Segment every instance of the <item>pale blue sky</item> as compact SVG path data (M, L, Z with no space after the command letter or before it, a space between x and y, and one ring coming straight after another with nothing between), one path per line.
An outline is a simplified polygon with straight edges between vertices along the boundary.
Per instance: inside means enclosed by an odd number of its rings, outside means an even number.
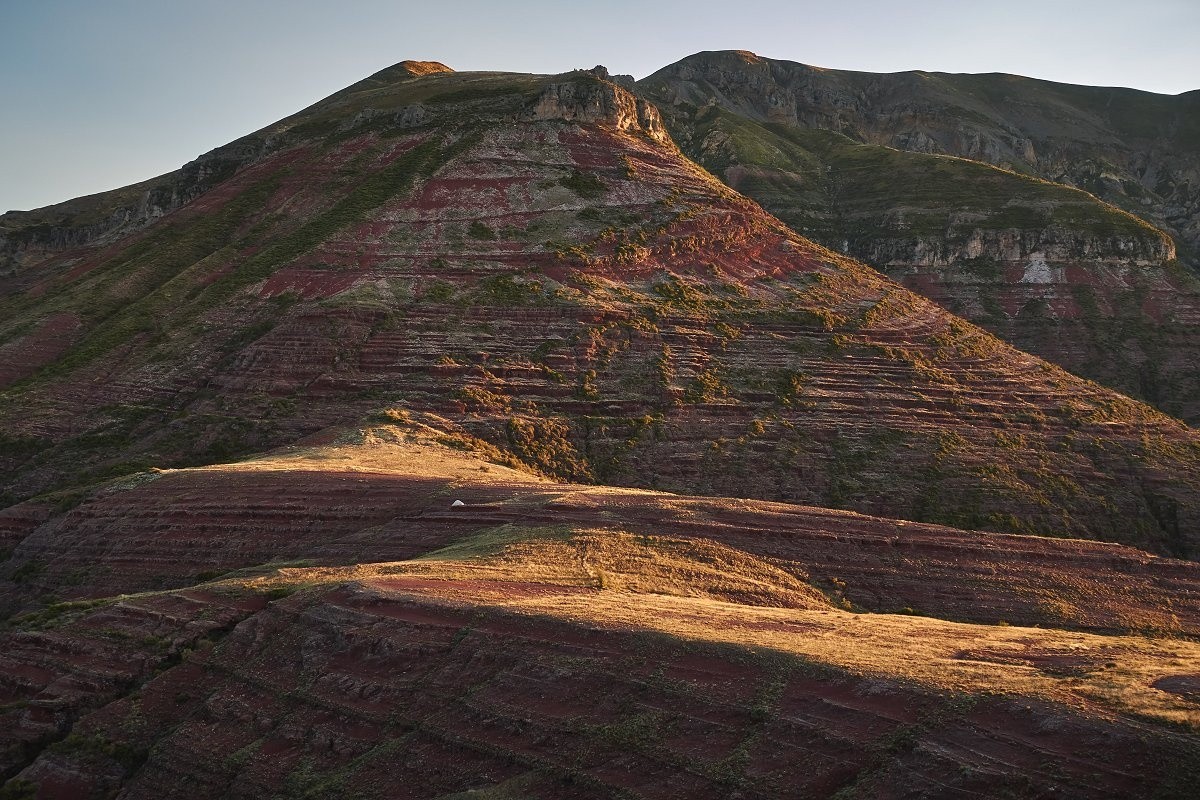
M1196 0L1144 0L1140 2L1037 0L899 2L750 0L612 0L608 2L435 0L427 3L365 0L0 0L0 210L35 207L132 183L173 169L199 154L289 114L385 66L407 58L441 60L453 68L553 72L603 63L615 72L642 76L696 51L746 48L762 55L834 68L882 71L921 69L960 72L1010 72L1072 83L1127 86L1171 94L1200 88L1200 3Z

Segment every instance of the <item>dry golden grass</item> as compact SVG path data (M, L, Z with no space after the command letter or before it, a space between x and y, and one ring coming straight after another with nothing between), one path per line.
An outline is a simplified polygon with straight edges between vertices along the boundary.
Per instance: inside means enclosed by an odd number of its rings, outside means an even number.
M335 568L290 568L246 583L259 590L284 585L334 585L350 581L385 595L408 595L426 602L485 607L623 629L649 630L689 639L773 650L865 675L909 681L935 690L1013 695L1054 701L1091 715L1127 714L1194 728L1200 727L1200 703L1151 687L1156 680L1169 675L1200 674L1200 644L1181 640L962 623L915 616L852 613L835 608L816 590L790 574L762 560L715 542L634 535L616 530L503 527L414 561Z
M822 593L788 571L736 549L712 541L640 535L609 529L572 529L566 526L528 528L506 525L447 548L411 561L341 567L284 568L244 584L253 589L267 589L290 584L323 584L405 576L442 581L446 590L463 601L479 597L505 599L510 593L505 586L540 584L548 590L585 588L628 595L662 595L722 600L744 605L789 608L830 608L830 603ZM464 593L455 590L455 581L468 587Z
M380 474L411 475L451 482L468 480L472 483L550 483L545 479L531 473L483 460L480 453L471 451L472 446L486 447L468 437L447 433L454 424L430 414L414 415L397 411L395 416L385 424L370 424L328 436L333 440L307 446L287 447L245 460L187 469L194 471L249 472L298 471L302 472L343 471ZM427 422L443 425L441 429L429 426ZM183 470L160 470L169 473Z
M478 454L447 447L445 432L408 416L388 423L352 430L323 444L274 452L248 461L199 469L242 471L351 471L442 479L448 487L495 484L522 488L512 502L540 505L556 501L594 519L612 518L612 525L501 526L415 560L336 567L279 568L261 577L224 580L230 588L260 590L353 583L387 595L409 595L424 602L493 608L610 627L655 631L690 639L769 649L866 675L909 681L937 690L1014 695L1055 701L1094 715L1128 714L1200 729L1200 702L1153 688L1154 681L1171 675L1200 675L1200 642L1133 635L1102 635L1050 629L969 624L925 617L843 611L810 584L798 564L778 565L712 540L628 533L619 528L620 506L634 496L668 510L675 522L704 521L706 515L686 498L652 491L563 485L481 460ZM734 507L746 505L742 500L713 500Z

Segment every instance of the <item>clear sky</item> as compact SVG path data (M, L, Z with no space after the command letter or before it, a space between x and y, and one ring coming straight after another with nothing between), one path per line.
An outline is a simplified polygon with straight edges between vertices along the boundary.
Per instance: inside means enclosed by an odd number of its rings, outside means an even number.
M458 70L485 69L551 73L598 64L639 78L701 49L748 49L765 56L834 68L879 71L918 69L958 72L1008 72L1073 83L1126 86L1170 94L1200 88L1200 0L991 0L907 0L900 2L773 0L611 0L607 2L432 0L411 3L376 0L0 0L0 210L32 208L133 183L174 169L199 154L285 116L377 70L404 59L439 60Z

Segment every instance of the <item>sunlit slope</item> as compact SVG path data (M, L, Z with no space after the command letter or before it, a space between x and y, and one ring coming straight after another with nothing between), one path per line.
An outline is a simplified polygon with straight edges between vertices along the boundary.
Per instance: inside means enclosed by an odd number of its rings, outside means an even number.
M12 790L38 786L43 796L202 797L229 786L233 794L392 797L401 783L417 798L488 789L532 797L659 797L684 785L694 797L786 797L804 791L857 797L974 794L989 797L1185 797L1196 747L1200 567L1112 545L985 534L782 504L555 483L481 459L424 419L373 425L244 462L168 472L140 485L111 486L19 544L19 558L40 559L44 567L23 579L26 599L49 591L76 599L15 615L0 634L2 762Z
M1191 634L1200 630L1194 565L1111 544L975 533L822 509L740 499L684 497L659 492L559 483L495 463L509 457L478 439L444 432L446 419L424 417L376 424L319 437L327 443L293 448L235 463L168 471L114 481L81 498L69 510L34 501L13 507L3 515L10 553L3 593L9 613L58 599L84 599L159 588L178 588L272 561L340 565L411 559L469 538L494 533L498 542L522 540L524 529L547 531L558 526L570 539L598 529L627 542L631 552L648 544L640 537L669 529L713 545L681 545L680 558L711 562L710 573L697 581L712 585L723 572L759 574L765 604L804 607L811 580L844 607L889 612L912 611L961 620ZM648 551L623 568L598 544L593 556L615 583L635 585L639 575L655 584ZM723 600L753 595L748 584L731 584ZM570 572L578 567L578 558L561 554L553 559ZM728 547L743 553L749 561L727 561ZM793 578L778 572L780 564L793 564Z

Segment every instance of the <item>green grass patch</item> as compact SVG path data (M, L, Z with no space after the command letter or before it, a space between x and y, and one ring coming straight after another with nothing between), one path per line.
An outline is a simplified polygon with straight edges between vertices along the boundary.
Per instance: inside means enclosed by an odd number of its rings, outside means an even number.
M487 224L475 219L469 226L467 231L467 235L474 239L485 241L494 241L497 237L495 233Z
M574 534L574 529L568 525L540 526L522 526L506 524L479 532L441 549L419 556L416 560L443 561L459 561L490 557L499 554L510 547L526 542L538 540L568 541Z

